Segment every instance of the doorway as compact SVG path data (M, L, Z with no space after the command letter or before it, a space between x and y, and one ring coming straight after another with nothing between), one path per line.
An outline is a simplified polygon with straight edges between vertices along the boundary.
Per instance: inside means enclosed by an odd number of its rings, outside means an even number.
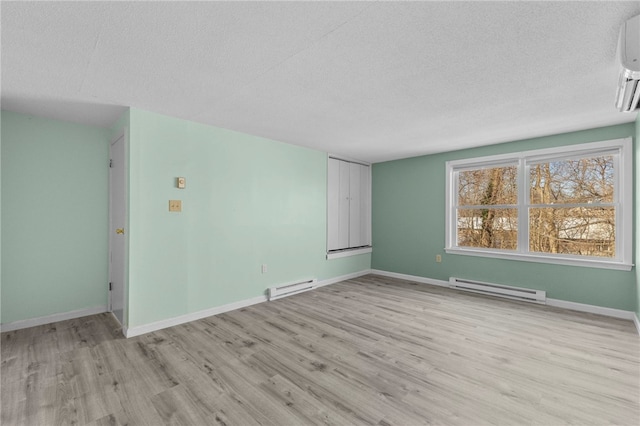
M109 260L109 309L115 316L122 326L125 326L125 304L126 242L128 238L126 226L126 178L125 155L125 135L123 134L111 143L110 150L110 176L109 181L110 185L109 240Z

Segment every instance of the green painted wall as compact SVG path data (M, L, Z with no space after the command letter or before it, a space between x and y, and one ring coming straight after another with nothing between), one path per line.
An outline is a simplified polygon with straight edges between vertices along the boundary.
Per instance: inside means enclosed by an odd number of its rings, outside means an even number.
M2 242L1 244L2 238L2 195L1 197L2 191L2 154L2 122L1 118L3 113L0 110L0 323L2 323L2 270Z
M640 238L640 202L637 196L634 200L635 206L635 244L634 248L635 252L635 268L634 266L636 281L636 314L639 320L640 318ZM636 116L635 127L634 154L634 165L635 181L634 194L638 194L640 191L640 173L638 169L640 165L640 113Z
M325 279L371 268L369 254L327 261L325 257L326 243L326 154L303 148L131 108L129 126L130 137L129 328L262 295L268 287L310 277ZM174 214L167 210L170 198L183 200L183 212ZM174 187L177 176L186 177L186 190ZM261 264L268 264L268 273L261 274Z
M107 130L2 111L1 120L2 167L1 172L2 235L1 240L2 311L1 322L6 323L54 314L107 305L108 259L108 134Z
M636 310L636 271L618 271L456 255L444 253L445 239L445 161L490 155L634 136L636 132L634 122L624 125L614 126L477 148L374 164L373 169L373 195L372 206L373 245L372 268L382 270L447 281L452 276L546 290L549 298L627 310ZM442 254L442 264L435 263L436 254Z

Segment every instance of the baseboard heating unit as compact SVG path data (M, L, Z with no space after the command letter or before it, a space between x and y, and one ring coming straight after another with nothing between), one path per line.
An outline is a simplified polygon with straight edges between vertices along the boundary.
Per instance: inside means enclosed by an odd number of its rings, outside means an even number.
M472 280L468 280L454 277L450 277L449 282L449 287L455 289L477 293L487 295L500 297L529 302L544 304L546 303L546 292L541 290L522 288L484 282Z
M268 290L268 300L270 301L278 299L284 297L296 294L313 289L317 283L317 279L316 278L305 281L292 283L270 288Z

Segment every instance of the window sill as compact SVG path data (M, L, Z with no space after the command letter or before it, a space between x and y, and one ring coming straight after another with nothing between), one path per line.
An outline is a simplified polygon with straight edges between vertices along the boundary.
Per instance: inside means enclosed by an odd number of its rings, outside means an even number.
M327 258L328 260L351 256L364 254L373 252L371 245L366 247L362 247L351 249L347 249L336 251L334 251L327 253Z
M453 248L446 248L445 252L449 254L483 257L532 262L564 265L596 268L616 270L630 271L634 265L630 263L626 263L614 261L585 259L569 257L562 257L526 254L515 253L511 253L500 251L496 251Z

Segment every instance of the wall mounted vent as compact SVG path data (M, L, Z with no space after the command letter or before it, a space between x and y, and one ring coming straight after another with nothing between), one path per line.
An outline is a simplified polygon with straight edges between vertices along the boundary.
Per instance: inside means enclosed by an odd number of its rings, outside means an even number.
M640 14L626 21L622 26L620 30L618 48L618 55L621 67L617 91L616 102L616 106L620 112L632 112L636 110L640 107Z
M306 281L297 282L269 288L268 291L268 300L271 301L284 297L296 294L313 289L317 285L317 280L318 279L314 278Z
M530 289L483 282L479 281L450 277L449 282L449 287L456 289L487 295L506 298L523 301L544 304L546 303L546 292L541 290Z

